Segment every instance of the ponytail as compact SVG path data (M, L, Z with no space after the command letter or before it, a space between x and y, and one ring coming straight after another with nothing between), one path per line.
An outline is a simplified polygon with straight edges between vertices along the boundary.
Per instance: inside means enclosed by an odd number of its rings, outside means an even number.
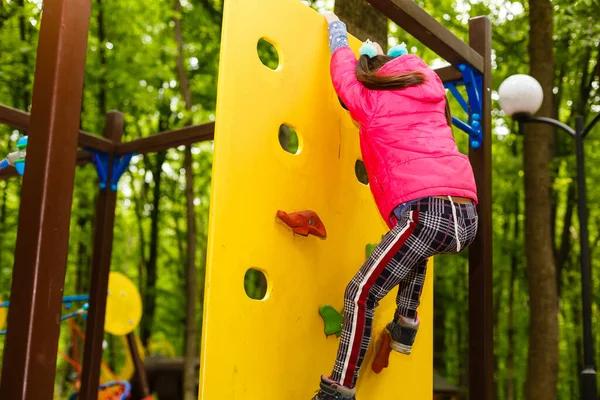
M386 63L394 59L386 55L378 55L372 58L366 55L362 55L359 59L356 68L356 78L366 87L373 90L386 90L400 89L420 85L426 81L425 75L419 71L415 71L404 74L394 75L378 75L379 69Z

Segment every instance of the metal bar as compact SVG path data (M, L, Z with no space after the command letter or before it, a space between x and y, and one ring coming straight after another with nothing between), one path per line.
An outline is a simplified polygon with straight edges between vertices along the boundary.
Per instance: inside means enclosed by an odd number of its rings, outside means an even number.
M32 99L32 115L29 126L30 134L21 197L15 255L8 320L8 330L4 352L0 385L0 398L14 400L51 400L53 396L63 290L68 250L68 243L78 135L91 4L91 0L45 0L43 4Z
M90 280L91 284L90 291L90 296L81 378L81 389L79 395L79 400L96 400L98 396L98 389L102 356L102 344L104 337L104 329L108 284L112 251L113 235L117 192L110 190L109 184L99 191L96 207L96 222L93 255ZM123 113L112 111L106 115L105 136L113 143L118 144L122 137L124 121ZM112 167L115 157L114 153L110 155L106 180L110 181L113 169Z
M585 138L589 133L594 126L599 122L600 122L600 113L598 113L590 123L583 129L582 133L582 137Z
M147 375L144 363L142 361L139 353L134 333L129 333L126 337L131 357L133 361L135 369L135 375L138 386L139 391L143 400L145 400L151 396L147 379Z
M444 83L449 82L461 81L463 79L462 74L456 67L452 66L445 67L434 69L436 73Z
M483 74L485 62L482 56L472 48L460 39L419 6L413 0L366 0L382 12L399 26L437 54L453 65L457 65L461 63L467 63Z
M25 131L29 131L29 126L30 114L24 111L12 108L4 105L0 105L0 123ZM78 143L80 147L93 149L106 152L110 152L114 148L113 143L106 139L81 130L79 131Z
M558 128L563 130L569 134L574 137L576 136L576 132L572 128L565 124L559 121L552 118L544 117L537 117L526 115L521 115L517 114L512 117L517 121L521 120L527 123L540 123L550 125Z
M451 84L448 87L448 88L455 99L459 104L464 111L464 112L469 113L469 105L458 90L455 85Z
M585 177L585 167L583 142L584 138L584 122L583 117L579 116L576 119L576 128L575 133L577 173L578 199L578 208L580 228L580 253L582 296L583 336L583 369L581 375L581 396L582 400L596 400L597 387L596 383L597 379L595 366L594 341L592 330L592 282L588 224L587 193Z
M72 296L67 296L63 297L62 302L65 303L88 301L89 297L88 295L76 295ZM10 305L10 301L2 301L4 302L0 302L0 307L9 307Z
M491 56L492 36L490 20L485 17L477 17L469 21L469 43L483 56L484 64L482 99L482 145L477 149L470 148L469 154L477 185L479 202L478 206L479 224L477 236L474 242L469 248L469 398L481 400L494 400L493 378L494 374L493 331L493 284L492 280L493 270L492 213L492 176L491 97Z
M87 295L77 295L65 296L63 297L63 301L64 303L69 302L69 303L76 302L82 302L89 301L89 295L85 294Z
M152 152L158 152L184 145L189 145L195 143L214 139L214 132L215 122L199 125L195 125L176 130L158 133L148 137L138 139L124 143L117 147L116 153L119 155L132 153L141 154Z

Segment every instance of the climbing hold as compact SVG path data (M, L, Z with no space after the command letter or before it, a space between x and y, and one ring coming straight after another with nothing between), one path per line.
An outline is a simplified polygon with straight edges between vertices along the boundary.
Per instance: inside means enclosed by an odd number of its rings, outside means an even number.
M303 236L307 236L310 234L322 238L326 238L326 230L324 224L315 212L307 210L288 214L285 211L277 210L277 217L287 224L296 233Z
M366 245L366 258L368 259L377 246L377 244L373 244L371 243Z
M324 324L325 335L328 336L335 334L338 338L341 336L343 321L343 316L336 309L329 305L324 305L319 308L319 313L323 320Z
M388 333L384 331L381 336L377 343L375 356L372 365L372 370L377 374L381 372L384 368L388 367L389 363L389 356L391 352L390 337Z
M377 247L378 243L368 243L366 246L366 257L367 259L370 257L372 253L375 249ZM381 238L382 242L385 237L385 235L382 235Z

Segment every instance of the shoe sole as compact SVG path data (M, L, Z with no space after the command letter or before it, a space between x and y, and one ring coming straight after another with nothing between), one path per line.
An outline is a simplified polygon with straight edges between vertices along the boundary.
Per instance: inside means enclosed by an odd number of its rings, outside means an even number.
M410 355L412 350L412 346L407 345L391 340L390 344L390 348L394 351L401 353L401 354Z

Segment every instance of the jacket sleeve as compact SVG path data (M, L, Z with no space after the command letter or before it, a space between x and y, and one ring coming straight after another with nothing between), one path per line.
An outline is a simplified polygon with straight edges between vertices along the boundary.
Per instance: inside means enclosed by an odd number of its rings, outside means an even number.
M355 70L356 70L357 60L352 50L347 46L343 46L336 49L332 56L330 70L332 81L336 92L349 111L353 119L354 119L362 125L368 122L375 106L375 96L374 92L366 88L356 77Z

